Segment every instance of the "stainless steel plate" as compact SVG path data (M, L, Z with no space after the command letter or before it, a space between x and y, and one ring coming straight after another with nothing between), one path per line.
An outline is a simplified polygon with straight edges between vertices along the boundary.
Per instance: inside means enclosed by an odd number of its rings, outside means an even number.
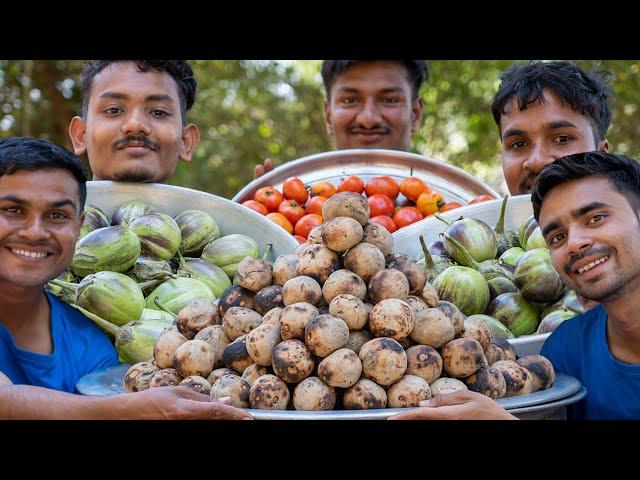
M253 238L263 251L267 243L272 243L272 260L283 254L292 253L298 245L297 241L283 229L260 214L227 199L204 192L171 185L104 181L87 182L87 204L95 205L110 216L123 203L130 200L142 201L172 216L188 209L198 209L210 213L220 228L222 235L235 234L244 234Z
M448 227L445 223L434 217L430 217L398 230L392 234L394 243L393 252L404 253L415 259L419 258L423 255L419 240L419 235L423 235L426 243L439 240L441 233ZM451 211L444 212L440 215L450 221L454 220L462 216L482 220L493 228L497 223L501 207L502 199L497 199L472 205L467 205ZM531 196L527 194L509 198L505 215L505 229L517 230L524 221L533 214ZM518 356L538 354L550 333L524 336L508 340L514 347Z
M315 412L288 410L265 410L247 409L255 419L260 420L381 420L393 415L407 410L402 408L387 409L357 410L339 410ZM498 399L497 402L506 409L525 412L530 412L544 409L546 405L572 396L580 391L582 387L581 383L573 377L558 373L554 385L549 389L521 396ZM81 378L75 387L80 394L91 396L109 396L124 393L124 377L130 365L124 364L92 373ZM579 401L582 397L576 397L575 402Z
M378 149L353 149L320 153L285 163L247 185L234 196L232 200L240 203L253 198L256 191L265 186L272 186L279 189L288 177L298 177L306 183L321 181L328 181L336 185L343 179L351 175L359 175L365 182L375 176L387 175L398 181L410 176L419 177L434 189L440 191L446 201L460 201L465 203L477 195L486 194L496 198L501 197L492 188L459 168L436 159L416 154L401 151ZM405 197L400 196L400 201Z

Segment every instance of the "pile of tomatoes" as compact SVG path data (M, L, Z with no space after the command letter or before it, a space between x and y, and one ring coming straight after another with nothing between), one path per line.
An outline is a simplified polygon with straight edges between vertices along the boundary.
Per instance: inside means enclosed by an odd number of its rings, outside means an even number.
M260 213L281 226L296 238L300 243L304 243L312 228L323 223L322 206L325 201L337 192L348 191L364 194L367 198L370 210L370 220L383 225L390 233L436 213L458 208L464 204L456 201L445 202L440 192L432 189L423 181L416 177L405 178L400 183L388 176L380 176L372 178L366 183L357 176L348 176L337 187L326 180L307 185L298 177L290 177L284 182L282 192L270 186L260 188L255 194L253 199L245 201L243 205ZM479 195L468 203L476 203L494 199L488 195ZM399 194L403 195L405 199L399 200Z

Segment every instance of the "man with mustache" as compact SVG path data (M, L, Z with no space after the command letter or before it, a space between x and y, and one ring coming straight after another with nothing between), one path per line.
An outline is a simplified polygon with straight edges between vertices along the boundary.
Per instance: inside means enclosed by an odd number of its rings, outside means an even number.
M423 105L419 92L421 84L428 79L428 71L427 62L423 60L324 60L321 69L326 98L324 106L324 115L327 134L332 137L337 149L374 148L409 151L412 133L419 127ZM272 161L268 158L264 164L255 166L253 178L257 178L274 167Z
M80 87L82 94L82 114L72 119L69 129L75 155L87 154L93 175L93 180L106 180L166 183L174 171L179 159L189 163L201 137L196 125L186 122L186 113L194 103L197 83L191 68L185 60L93 60L85 63L80 76Z
M640 164L626 156L597 151L565 156L546 168L539 176L532 193L533 208L549 250L554 267L567 285L583 296L599 303L596 307L559 325L544 344L541 353L551 361L556 371L576 377L588 390L584 400L568 408L568 418L573 419L640 419L640 322L637 315L640 304ZM451 394L438 396L426 402L421 402L421 406L394 419L511 419L515 418L489 398L474 392L462 391Z
M115 349L107 337L85 316L44 289L48 281L65 271L71 262L84 216L83 211L86 198L86 168L72 153L46 140L16 137L0 141L0 419L250 419L247 413L184 387L164 387L110 397L86 397L76 394L75 385L82 376L97 370L118 364Z

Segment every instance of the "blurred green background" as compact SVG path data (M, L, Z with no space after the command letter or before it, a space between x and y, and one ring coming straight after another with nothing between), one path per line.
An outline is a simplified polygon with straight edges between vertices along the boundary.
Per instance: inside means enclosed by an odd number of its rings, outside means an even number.
M202 139L191 164L180 163L170 183L205 191L230 198L252 179L253 166L271 157L276 165L308 155L333 149L332 144L325 131L322 113L324 94L320 74L321 61L307 60L238 60L191 60L198 83L196 102L186 120L198 124ZM439 60L430 62L430 81L423 85L421 93L425 103L422 126L413 137L413 151L454 164L481 178L499 191L505 192L500 165L500 143L490 110L491 100L499 84L499 73L515 62L511 60ZM83 62L79 60L0 60L0 137L20 135L46 138L70 148L67 130L69 120L81 110L77 77ZM605 70L614 74L613 87L616 93L612 127L607 136L614 151L640 159L640 111L640 60L592 60L575 62L586 70Z

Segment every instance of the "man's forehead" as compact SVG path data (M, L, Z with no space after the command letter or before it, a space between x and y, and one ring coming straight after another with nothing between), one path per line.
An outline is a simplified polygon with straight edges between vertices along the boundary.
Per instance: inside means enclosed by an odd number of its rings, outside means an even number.
M399 62L379 61L372 61L370 62L359 62L350 66L344 71L337 75L334 82L334 89L351 88L356 88L364 86L366 84L374 84L383 88L403 88L410 87L409 74L405 65Z
M539 217L539 222L542 227L544 223L554 222L560 223L563 219L567 220L578 217L585 213L584 208L589 205L611 205L626 201L624 197L611 183L608 178L600 175L593 175L588 177L572 180L555 187L546 194L541 206ZM569 196L573 197L571 201L567 201Z
M25 200L32 200L44 201L48 199L52 201L58 201L62 197L70 197L77 202L80 193L78 183L73 174L65 169L59 168L44 168L35 170L29 169L20 169L11 174L5 174L0 177L0 197L12 194L16 194Z
M175 102L179 102L178 85L171 75L166 72L152 69L141 71L134 62L117 62L107 66L93 78L91 89L91 98L98 98L108 94L119 96L124 98L132 96L155 97L165 95Z

